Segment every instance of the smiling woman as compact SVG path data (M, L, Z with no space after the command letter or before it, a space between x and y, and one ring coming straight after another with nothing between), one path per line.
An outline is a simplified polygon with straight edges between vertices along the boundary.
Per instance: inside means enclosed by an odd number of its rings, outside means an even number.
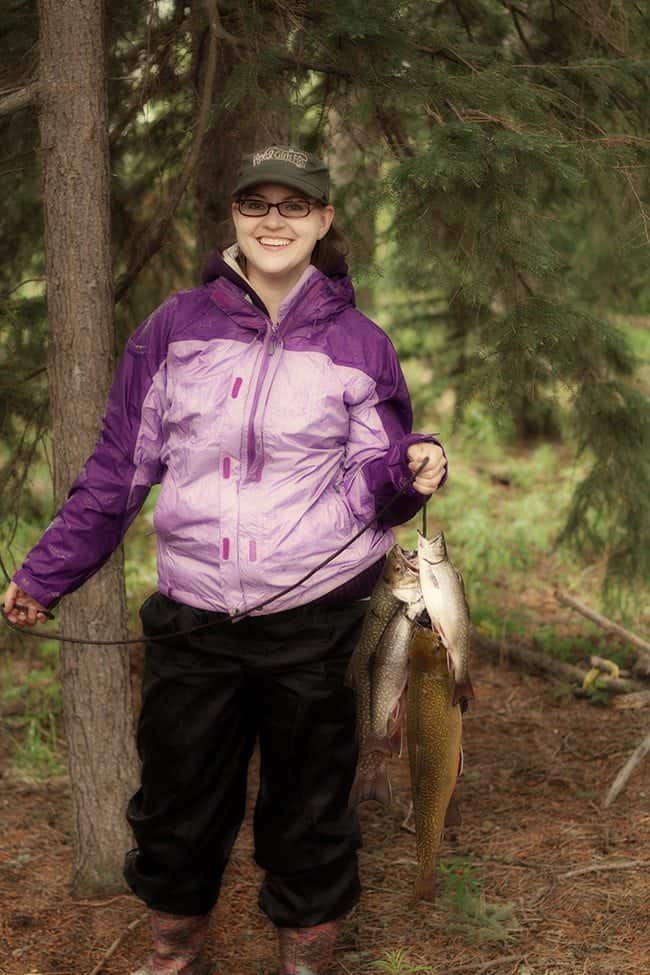
M433 434L413 434L409 395L393 346L383 331L355 308L353 289L333 223L327 166L298 148L272 146L245 158L233 186L234 242L213 260L201 286L173 295L142 324L128 342L111 392L101 437L61 510L17 573L4 598L9 620L26 626L96 572L118 545L154 483L162 482L155 517L158 546L158 588L140 608L147 649L138 742L142 780L127 809L137 846L126 857L125 879L152 910L153 954L138 975L203 974L209 919L245 808L248 763L257 738L261 754L260 787L255 816L255 858L266 874L258 902L279 931L281 975L324 973L332 954L339 919L359 900L357 820L347 805L357 756L353 694L343 681L385 553L393 544L392 527L411 518L446 477L446 456ZM364 522L373 525L339 553ZM372 518L402 489L380 522Z
M316 244L326 236L334 220L334 207L294 193L280 184L264 183L245 191L232 206L232 211L239 249L239 257L244 259L247 277L268 308L272 321L276 322L280 302L297 282L310 263Z

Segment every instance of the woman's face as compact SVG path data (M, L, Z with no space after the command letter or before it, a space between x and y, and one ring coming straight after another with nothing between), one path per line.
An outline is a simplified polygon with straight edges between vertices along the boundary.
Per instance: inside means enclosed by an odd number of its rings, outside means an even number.
M286 282L289 288L293 286L310 262L312 252L316 244L328 231L334 216L334 208L330 205L322 206L316 205L306 217L283 217L275 206L264 216L244 216L237 210L237 205L233 203L232 212L240 252L246 257L248 278L264 278L275 284ZM244 191L241 198L262 200L275 205L284 201L308 198L298 191L278 184L263 184Z

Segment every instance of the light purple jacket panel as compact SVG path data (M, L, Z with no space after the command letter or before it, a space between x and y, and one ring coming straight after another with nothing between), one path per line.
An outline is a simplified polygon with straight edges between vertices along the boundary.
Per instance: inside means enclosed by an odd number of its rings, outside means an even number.
M153 483L162 482L154 519L158 543L158 572L161 592L199 608L230 612L248 609L292 583L334 552L408 480L405 452L413 437L408 392L394 351L386 335L351 306L349 281L332 281L313 269L291 295L276 330L235 284L222 278L203 288L178 294L165 303L129 340L112 389L101 438L60 512L14 578L17 583L47 607L77 587L99 568L119 543ZM410 487L381 525L369 528L355 543L309 581L272 604L267 613L300 605L326 594L376 562L393 543L389 525L408 519L421 505L424 498Z

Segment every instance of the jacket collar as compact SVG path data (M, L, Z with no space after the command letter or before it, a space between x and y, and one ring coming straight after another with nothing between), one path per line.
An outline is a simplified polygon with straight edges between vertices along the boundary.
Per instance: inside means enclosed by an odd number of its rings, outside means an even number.
M268 317L268 311L237 262L238 247L234 244L223 252L213 255L204 270L202 277L214 302L247 327L260 328L259 311ZM310 264L280 306L280 322L291 312L299 308L301 315L315 321L321 321L354 304L354 290L347 273L347 266L342 262L341 273L329 277Z

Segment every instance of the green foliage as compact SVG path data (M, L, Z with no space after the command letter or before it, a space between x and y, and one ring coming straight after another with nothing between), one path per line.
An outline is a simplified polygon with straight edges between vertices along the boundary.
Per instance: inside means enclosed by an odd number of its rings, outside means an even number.
M416 964L410 961L407 949L399 948L394 950L386 951L383 957L373 962L371 970L388 975L421 975L434 975L434 969L426 965Z
M58 678L59 644L54 642L42 642L26 674L22 674L18 663L9 657L5 658L0 674L0 703L10 716L4 719L11 731L13 742L11 763L17 771L32 778L44 779L63 773L64 769L58 731L58 725L62 716L62 702L60 684Z
M13 764L20 773L29 777L43 780L62 775L66 769L61 759L61 751L58 739L56 724L54 717L50 714L47 721L43 722L34 717L29 720L26 733L21 739L16 742L13 758Z
M586 558L594 558L604 551L609 555L604 592L606 609L629 612L646 587L645 582L650 576L650 415L650 400L642 391L614 380L607 382L585 383L576 399L576 419L581 438L580 448L596 456L588 473L576 489L566 523L559 537L560 542L568 540L576 543Z
M497 943L508 943L514 941L520 926L515 916L514 907L510 902L498 903L488 901L481 889L481 883L470 860L459 858L452 860L439 862L438 868L445 881L445 890L444 899L451 915L451 928L463 933L469 940L486 944Z

